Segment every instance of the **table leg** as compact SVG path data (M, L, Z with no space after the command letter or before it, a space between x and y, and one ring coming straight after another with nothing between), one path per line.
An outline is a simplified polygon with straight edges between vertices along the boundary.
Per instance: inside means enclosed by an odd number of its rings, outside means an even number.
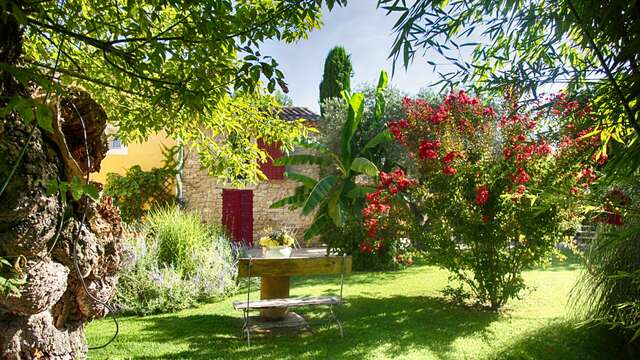
M290 283L288 275L287 277L262 277L261 284L261 299L268 299L285 298L289 297ZM282 320L287 314L287 307L275 307L261 310L261 317L266 320L274 321L275 320Z

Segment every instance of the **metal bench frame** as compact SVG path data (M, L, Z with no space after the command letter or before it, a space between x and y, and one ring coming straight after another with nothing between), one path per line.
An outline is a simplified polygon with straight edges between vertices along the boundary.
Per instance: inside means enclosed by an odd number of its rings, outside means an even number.
M246 336L248 346L251 346L251 330L249 324L249 312L259 310L265 307L253 307L250 300L251 288L251 277L252 279L251 270L253 265L252 262L253 258L249 255L248 260L247 288L246 305L242 308L244 320L242 330L243 336ZM319 306L328 305L331 319L337 324L341 337L344 337L342 325L333 309L333 305L344 305L343 294L346 254L342 256L342 262L340 278L340 291L337 303L317 304L304 304L289 306L292 307ZM298 298L291 297L287 299L296 299ZM255 304L261 301L254 301Z

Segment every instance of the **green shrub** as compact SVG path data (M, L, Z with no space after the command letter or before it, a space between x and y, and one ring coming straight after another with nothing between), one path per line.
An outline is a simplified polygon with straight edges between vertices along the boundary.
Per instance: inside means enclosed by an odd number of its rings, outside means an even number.
M235 261L230 241L220 227L203 224L196 215L177 209L162 209L153 212L143 225L141 233L130 238L130 249L132 256L132 264L124 269L118 284L116 303L119 310L125 313L146 314L175 311L194 306L199 302L220 297L229 293L235 286Z
M342 228L336 228L332 231L320 235L321 241L331 248L337 249L341 252L352 255L353 269L357 271L378 271L397 270L402 266L396 259L396 255L404 252L405 249L400 249L400 244L396 241L387 241L384 247L374 252L363 252L360 248L363 239L367 237L367 231L363 224L362 218L354 218L347 221Z
M220 231L216 228L212 228L202 223L200 217L193 213L189 213L173 208L163 208L151 212L148 218L144 224L144 229L148 236L154 238L158 244L158 261L163 265L168 266L172 266L184 272L184 275L191 275L195 272L197 259L193 255L201 249L201 248L208 245L212 236L217 236Z

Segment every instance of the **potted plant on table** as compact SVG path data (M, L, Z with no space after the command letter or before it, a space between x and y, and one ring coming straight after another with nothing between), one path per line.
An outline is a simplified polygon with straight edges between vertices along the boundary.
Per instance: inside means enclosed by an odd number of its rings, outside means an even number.
M263 250L263 256L266 258L290 257L292 252L292 247L295 241L293 237L285 230L276 230L274 231L270 229L266 231L266 235L260 238L259 243Z

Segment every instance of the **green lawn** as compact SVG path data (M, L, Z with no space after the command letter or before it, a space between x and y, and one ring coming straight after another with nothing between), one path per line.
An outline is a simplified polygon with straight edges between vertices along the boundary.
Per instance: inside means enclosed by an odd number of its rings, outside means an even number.
M602 329L576 329L568 318L567 294L580 271L573 265L566 264L527 272L524 277L533 290L523 299L514 301L500 314L487 313L453 306L443 301L439 292L447 283L447 272L433 266L416 266L405 271L389 273L358 273L350 275L345 284L345 294L348 304L340 310L346 336L341 339L335 326L319 325L315 335L270 337L259 339L249 348L238 338L242 314L233 310L229 299L173 314L142 317L120 317L120 334L117 340L107 348L88 352L91 359L124 359L129 358L152 359L231 359L236 358L297 359L301 358L358 359L603 359L620 358L623 345L615 341ZM292 285L292 295L315 294L338 290L336 278L295 279ZM94 346L105 342L114 330L111 320L99 320L87 327L88 341Z

